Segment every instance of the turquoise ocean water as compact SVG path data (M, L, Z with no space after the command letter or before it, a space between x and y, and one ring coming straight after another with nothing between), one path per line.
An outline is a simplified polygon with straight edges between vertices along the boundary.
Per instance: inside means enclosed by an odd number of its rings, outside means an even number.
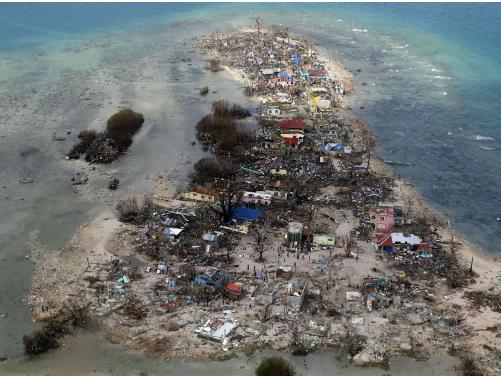
M379 141L378 151L381 156L391 159L408 159L414 166L399 169L398 173L411 179L434 205L444 211L467 237L494 253L501 251L498 244L501 239L501 204L499 196L501 189L501 45L501 5L497 4L380 4L33 4L0 4L0 56L48 50L54 42L77 43L100 34L137 30L175 22L198 21L200 29L206 31L249 23L251 14L262 15L266 22L287 25L291 31L307 35L326 47L352 70L360 69L357 79L358 89L351 99L352 108L367 120L374 129Z
M247 22L252 14L263 15L265 22L286 24L291 31L308 35L326 47L352 70L362 69L357 78L358 89L351 99L354 110L365 118L375 130L379 140L378 152L383 157L393 159L408 159L414 166L399 169L398 173L410 178L433 204L445 211L468 237L493 252L500 252L501 228L501 204L499 196L501 192L501 73L501 4L207 4L1 4L0 9L0 55L46 51L53 43L85 41L87 37L189 20L199 20L202 31L209 31L217 26L234 26Z
M309 36L356 74L356 89L349 99L349 105L371 125L378 139L377 153L385 159L408 159L413 165L396 169L397 173L409 178L431 203L446 213L466 237L496 255L501 254L501 83L501 4L120 4L1 4L0 9L0 180L1 192L0 209L4 215L0 221L0 313L7 312L7 317L0 320L0 355L18 356L22 353L21 334L31 332L30 313L25 297L30 287L31 267L26 244L36 230L40 241L50 247L63 247L83 221L93 216L107 205L77 201L69 182L72 172L64 160L64 144L52 141L52 132L76 131L102 124L105 105L132 102L143 107L148 121L127 157L113 165L133 172L124 178L124 188L145 182L144 174L160 171L167 162L193 150L180 151L194 139L190 128L211 105L200 100L198 93L200 86L208 85L234 100L239 89L202 69L205 63L189 51L194 43L183 43L205 33L252 25L251 16L262 16L266 24L282 24L294 34ZM170 64L170 59L193 57L193 65ZM33 177L36 184L19 186L20 177ZM15 117L6 110L16 108Z
M287 25L291 31L308 35L326 47L352 70L360 69L357 79L358 89L351 99L352 108L367 120L374 129L379 140L378 153L387 159L408 159L413 166L399 169L398 173L411 179L427 198L440 209L446 212L467 237L493 252L501 252L501 200L501 69L501 4L378 4L4 4L0 5L0 55L45 51L61 41L77 43L100 34L152 27L174 22L195 21L202 32L249 23L251 14L263 15L265 22Z

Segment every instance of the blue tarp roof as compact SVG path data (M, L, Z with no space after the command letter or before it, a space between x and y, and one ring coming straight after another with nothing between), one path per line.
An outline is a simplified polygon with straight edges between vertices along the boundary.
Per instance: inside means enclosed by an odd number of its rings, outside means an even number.
M236 208L233 214L232 219L236 220L253 221L260 217L263 214L261 210L244 207L240 207Z
M293 58L296 64L300 64L301 62L301 57L298 53L294 53Z

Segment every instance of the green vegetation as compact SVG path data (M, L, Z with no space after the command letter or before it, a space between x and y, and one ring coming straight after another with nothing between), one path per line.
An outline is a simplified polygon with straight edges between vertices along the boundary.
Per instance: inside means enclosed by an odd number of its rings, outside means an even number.
M237 171L237 166L230 161L222 158L206 157L208 158L203 158L196 162L194 166L194 170L191 176L192 181L196 184L204 185L204 184L212 182L216 179L225 179L230 177L234 175Z
M232 104L225 100L220 100L213 102L212 107L213 112L215 116L222 116L220 117L229 116L235 118L241 118L239 119L245 118L251 116L251 112L247 109L238 104L234 103Z
M279 357L270 357L262 360L255 372L256 376L293 376L295 372L291 365L284 359Z
M251 115L250 111L237 104L231 104L227 101L221 100L213 103L212 107L213 113L205 116L198 122L196 126L198 138L201 142L213 146L216 152L222 154L226 154L232 152L235 147L240 146L244 147L252 141L252 136L248 129L244 125L237 122L237 119L242 119Z
M71 159L79 159L81 155L85 155L85 160L92 163L110 163L124 153L132 143L132 137L141 127L144 122L144 118L142 114L135 112L130 109L123 109L111 116L107 122L106 132L97 132L93 130L82 131L78 136L79 140L73 147L67 155Z
M142 114L135 112L130 109L123 109L111 116L108 120L106 129L107 133L107 137L113 141L117 147L119 151L123 152L129 147L132 142L132 137L141 127L144 122L144 118Z

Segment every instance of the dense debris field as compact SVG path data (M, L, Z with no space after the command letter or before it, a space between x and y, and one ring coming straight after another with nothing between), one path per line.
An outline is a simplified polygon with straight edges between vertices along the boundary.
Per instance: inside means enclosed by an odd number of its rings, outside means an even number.
M225 358L239 352L250 353L265 346L303 354L323 346L338 346L358 365L387 365L391 355L402 353L422 359L438 348L462 355L464 368L492 375L500 365L499 326L482 331L484 345L479 345L478 330L468 325L467 316L481 310L490 314L500 313L500 289L487 293L474 290L477 276L474 265L465 264L460 256L462 243L444 235L445 220L416 201L409 186L387 173L388 169L371 154L376 141L367 125L343 108L343 97L353 86L347 75L313 50L311 42L292 39L283 29L260 30L252 32L203 36L199 45L208 55L208 68L216 73L225 68L238 79L246 93L259 102L258 111L220 100L196 126L198 141L213 154L194 164L191 188L172 196L155 192L153 197L128 198L117 205L118 218L105 240L92 242L92 252L84 251L85 269L67 284L87 304L92 315L101 318L108 338L157 357ZM31 298L35 317L43 321L60 313L64 295L42 293L44 283L51 283L48 275L36 282ZM462 354L468 348L472 356Z

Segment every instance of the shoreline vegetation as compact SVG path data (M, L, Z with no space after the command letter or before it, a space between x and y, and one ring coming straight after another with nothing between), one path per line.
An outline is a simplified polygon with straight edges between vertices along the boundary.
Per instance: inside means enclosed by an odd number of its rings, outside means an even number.
M105 132L98 132L94 130L87 130L80 132L78 136L79 142L73 146L67 155L67 159L80 159L81 154L88 163L110 163L125 153L132 143L132 137L137 133L144 123L144 119L143 115L130 109L122 109L110 117L107 122Z
M232 34L214 34L201 38L199 47L209 55L209 69L215 74L223 68L238 81L247 95L261 104L257 115L239 105L224 101L214 102L211 112L196 124L197 139L212 155L195 163L189 191L125 199L81 228L66 249L50 252L34 252L37 264L29 300L35 322L57 320L75 297L100 324L105 338L157 358L222 359L266 348L289 351L298 356L323 347L337 347L357 365L387 367L393 355L402 354L425 360L431 353L447 352L461 359L458 372L463 375L494 375L500 367L501 297L498 284L501 265L481 254L452 230L443 216L428 207L410 184L394 177L391 168L372 154L376 142L368 125L344 108L345 96L355 88L349 71L318 53L309 41L294 39L281 28L264 29L256 19L257 30L245 30ZM89 162L103 162L116 157L114 152L101 159L93 155L108 141L85 133L71 155L89 154ZM118 142L114 150L124 152L144 120L141 115L125 109L137 122L122 144L108 128L108 136Z

